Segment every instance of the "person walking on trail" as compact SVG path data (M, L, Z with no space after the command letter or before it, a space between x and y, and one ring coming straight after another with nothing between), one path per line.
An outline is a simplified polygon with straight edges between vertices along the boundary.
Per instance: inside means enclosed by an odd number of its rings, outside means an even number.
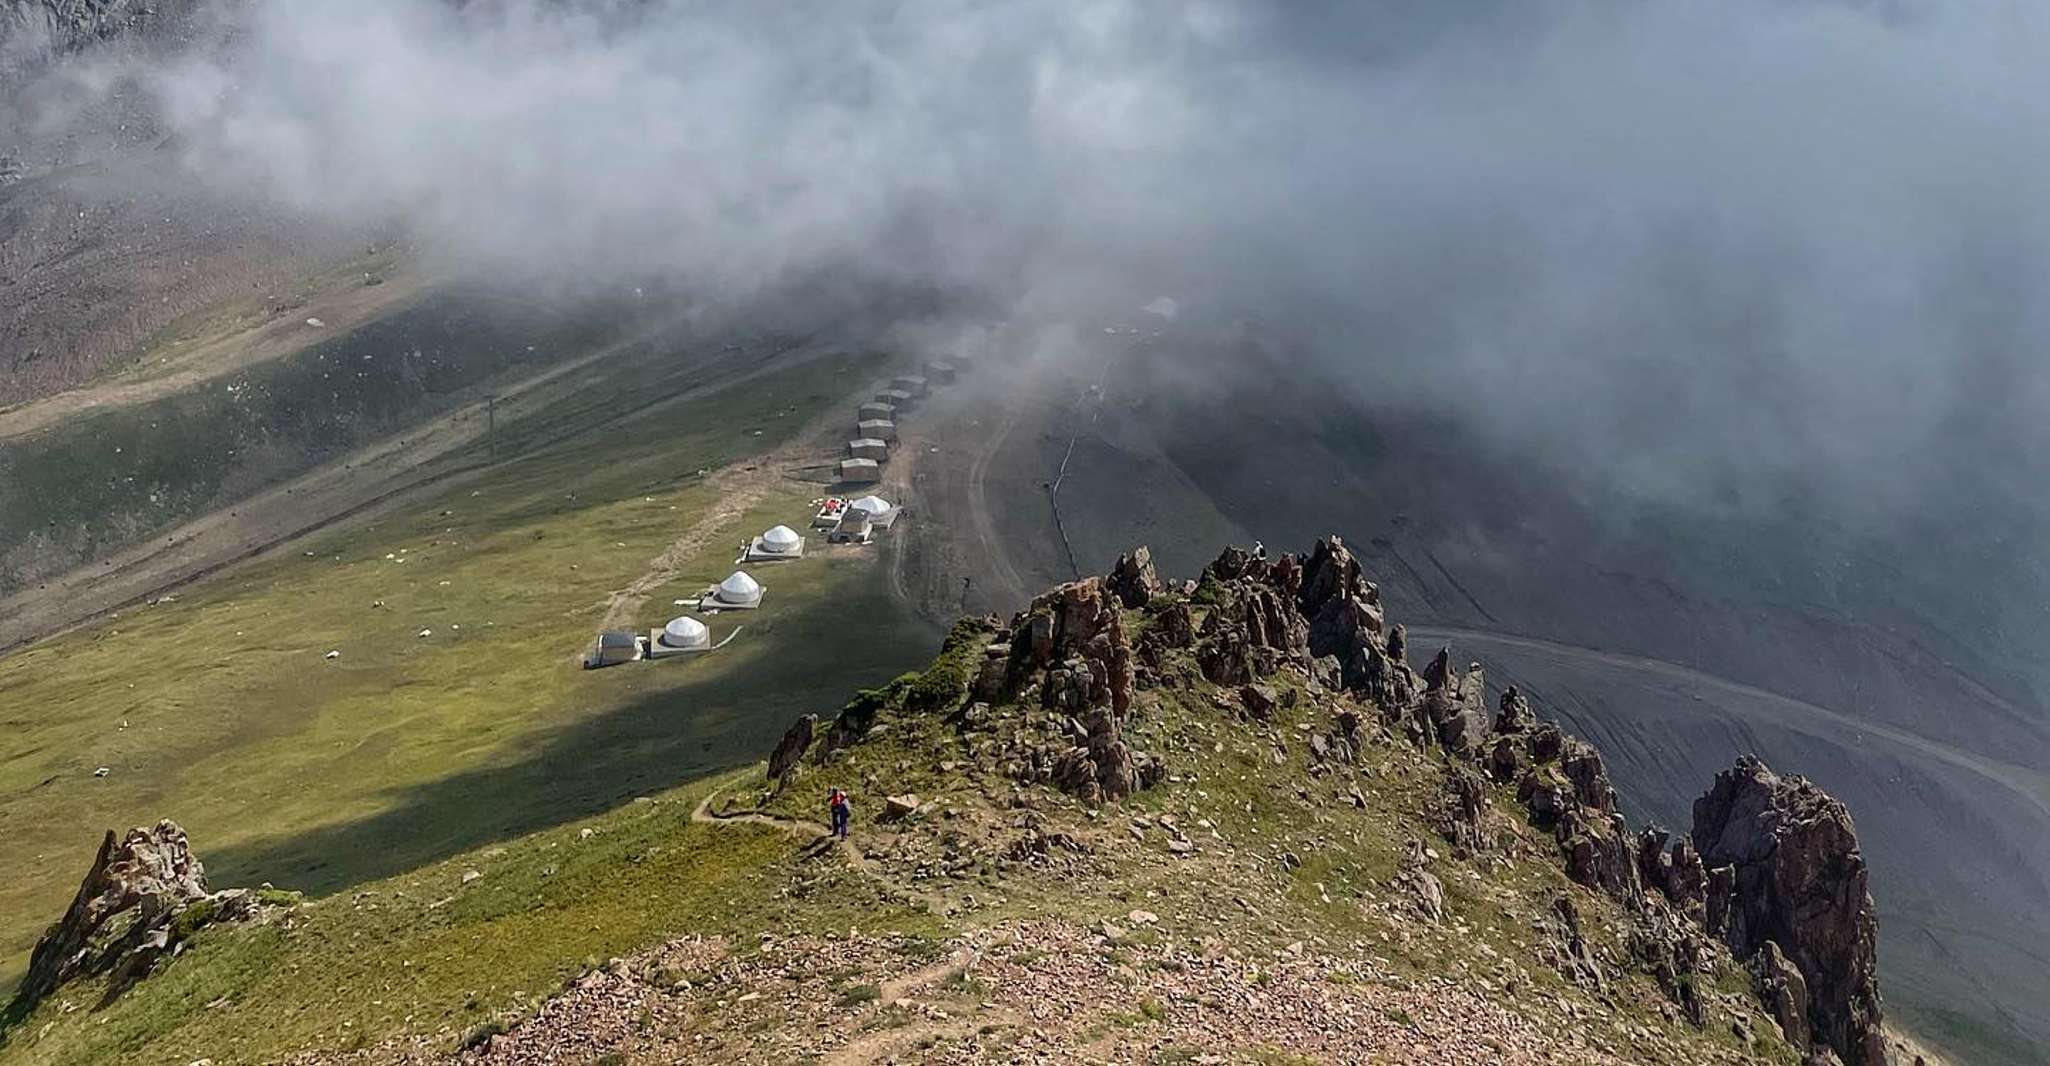
M832 835L843 840L847 839L851 814L851 806L847 795L842 789L834 788L829 795L829 809Z
M1256 540L1253 551L1253 555L1256 560L1265 561L1267 554L1266 547L1263 542Z

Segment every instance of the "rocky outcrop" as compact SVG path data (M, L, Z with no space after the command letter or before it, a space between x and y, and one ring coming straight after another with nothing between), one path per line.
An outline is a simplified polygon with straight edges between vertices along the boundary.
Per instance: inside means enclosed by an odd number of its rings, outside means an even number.
M1120 556L1106 582L1108 588L1127 609L1144 609L1162 592L1163 588L1148 547L1139 546L1129 554Z
M1297 604L1308 625L1307 635L1310 652L1315 657L1336 656L1342 663L1366 646L1379 644L1385 626L1378 587L1366 579L1359 563L1337 536L1320 539L1303 565Z
M1490 804L1486 785L1478 772L1456 764L1447 768L1439 803L1438 822L1441 833L1465 856L1491 850L1486 818Z
M807 714L795 720L785 733L769 757L766 779L772 784L781 784L792 770L796 768L804 755L811 746L816 733L819 719L816 714Z
M1523 733L1535 724L1535 718L1528 701L1515 685L1509 685L1502 692L1494 725L1495 733L1508 735Z
M110 976L109 998L148 973L160 959L180 950L185 939L205 924L246 918L258 909L258 897L244 889L210 893L202 864L191 852L185 832L168 819L148 828L134 828L120 838L108 830L94 861L65 915L43 935L32 952L28 971L17 990L14 1009L23 1012L67 982L84 977Z
M1123 738L1139 663L1152 684L1190 684L1190 665L1216 687L1209 699L1258 730L1272 730L1303 697L1329 706L1326 727L1299 721L1311 774L1334 773L1356 763L1373 734L1436 750L1443 757L1442 787L1426 815L1459 857L1502 863L1517 860L1496 801L1497 786L1512 786L1523 816L1553 838L1560 865L1571 881L1614 902L1627 917L1622 964L1650 975L1693 1024L1707 1025L1711 1004L1699 979L1734 954L1751 962L1761 1000L1814 1058L1839 1057L1846 1066L1881 1064L1871 907L1851 825L1841 806L1800 778L1782 781L1751 759L1724 775L1696 806L1694 832L1678 839L1656 827L1632 834L1600 751L1537 716L1527 695L1510 685L1491 704L1479 662L1460 670L1449 648L1439 649L1421 671L1410 668L1408 633L1385 618L1377 591L1341 540L1322 539L1308 556L1267 559L1229 548L1207 566L1199 583L1163 586L1143 548L1121 558L1112 579L1075 582L1040 597L987 646L976 699L1016 698L1052 712L1032 726L1051 741L1003 750L1001 764L1015 777L1052 783L1093 803L1119 798L1166 774L1161 760L1131 752ZM1591 947L1572 899L1564 899L1543 924L1554 932L1550 961L1571 981L1598 988L1617 961ZM1444 890L1417 843L1390 882L1395 897L1427 921L1444 917ZM1123 609L1147 612L1136 652L1126 640ZM1168 850L1184 854L1195 845L1178 835Z
M1722 918L1714 924L1739 958L1756 959L1762 986L1788 988L1780 1000L1791 1004L1795 991L1779 956L1797 971L1805 987L1805 1013L1813 1047L1830 1049L1849 1066L1880 1066L1887 1061L1876 972L1876 921L1864 863L1850 816L1842 804L1802 777L1780 778L1754 756L1747 756L1718 776L1710 790L1694 804L1692 842L1705 866L1730 873L1711 877L1704 912Z
M1489 740L1492 722L1485 706L1485 684L1480 664L1473 662L1463 676L1451 666L1450 649L1445 647L1423 671L1424 690L1417 727L1425 736L1433 737L1450 751L1462 757L1477 757Z
M1078 743L1054 755L1051 776L1060 787L1091 802L1121 799L1141 785L1146 759L1133 753L1122 739L1122 722L1130 710L1135 682L1134 653L1125 633L1117 599L1099 579L1091 578L1062 586L1034 600L1031 606L1013 620L1005 671L1008 690L1020 693L1037 682L1040 705L1064 714L1079 725Z

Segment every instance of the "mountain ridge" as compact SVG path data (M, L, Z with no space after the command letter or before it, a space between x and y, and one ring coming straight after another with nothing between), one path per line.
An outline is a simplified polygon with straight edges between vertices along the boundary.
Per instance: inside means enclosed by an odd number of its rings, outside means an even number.
M1370 1052L1468 1057L1519 1048L1509 1062L1916 1062L1880 1030L1874 917L1848 812L1815 788L1748 759L1716 779L1688 836L1627 830L1598 752L1547 722L1512 688L1490 709L1481 677L1440 651L1419 671L1343 541L1329 537L1303 558L1226 551L1195 582L1161 583L1143 549L1123 557L1110 575L1056 587L1011 619L963 619L927 669L857 695L829 720L800 716L770 762L620 815L646 825L638 863L675 847L703 857L742 840L767 861L736 931L697 930L573 968L556 994L490 1014L478 1025L299 1052L294 1063L704 1060L853 1062L915 1053L924 1061L1061 1061L1088 1048L1118 1061L1203 1061L1199 1031L1315 1058L1348 1060ZM296 939L337 920L337 901L317 901L250 928L206 928L130 998L206 973L210 954L251 935ZM505 845L534 859L468 858L409 878L450 884L426 916L558 848L538 841ZM865 810L853 842L837 844L812 817L813 796L826 781L851 786ZM237 995L237 1009L262 1018L261 987ZM817 907L854 924L806 929ZM1095 1023L1047 1015L1057 1003Z

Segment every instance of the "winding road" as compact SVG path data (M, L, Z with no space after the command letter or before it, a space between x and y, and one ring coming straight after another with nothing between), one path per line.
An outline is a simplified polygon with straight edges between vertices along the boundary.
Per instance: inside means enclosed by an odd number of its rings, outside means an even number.
M1620 670L1655 678L1712 703L1722 712L1796 728L1826 738L1840 738L1847 733L1861 733L1877 737L1982 777L2016 795L2046 817L2050 817L2050 777L2028 768L1995 760L1892 726L1863 719L1767 690L1739 683L1664 660L1484 630L1411 625L1408 634L1427 643L1454 643L1479 650L1484 661L1488 647L1503 648L1581 670Z

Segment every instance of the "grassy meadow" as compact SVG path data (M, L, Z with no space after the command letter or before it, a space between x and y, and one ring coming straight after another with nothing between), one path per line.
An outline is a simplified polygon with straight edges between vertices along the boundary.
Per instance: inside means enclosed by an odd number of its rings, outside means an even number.
M938 636L896 609L872 554L819 557L761 568L766 608L712 620L715 640L740 623L741 638L710 657L582 671L575 658L604 614L608 593L624 587L717 499L700 474L778 446L882 368L872 357L804 361L719 394L647 412L536 453L386 514L331 529L175 596L0 659L0 831L11 876L0 883L0 996L18 980L36 934L61 913L104 830L173 818L186 828L217 887L268 881L323 897L502 840L559 826L762 755L796 714L834 709L853 686L879 682L929 657ZM674 614L670 602L730 571L732 545L778 521L796 525L820 486L791 478L720 534L635 620L645 630Z

